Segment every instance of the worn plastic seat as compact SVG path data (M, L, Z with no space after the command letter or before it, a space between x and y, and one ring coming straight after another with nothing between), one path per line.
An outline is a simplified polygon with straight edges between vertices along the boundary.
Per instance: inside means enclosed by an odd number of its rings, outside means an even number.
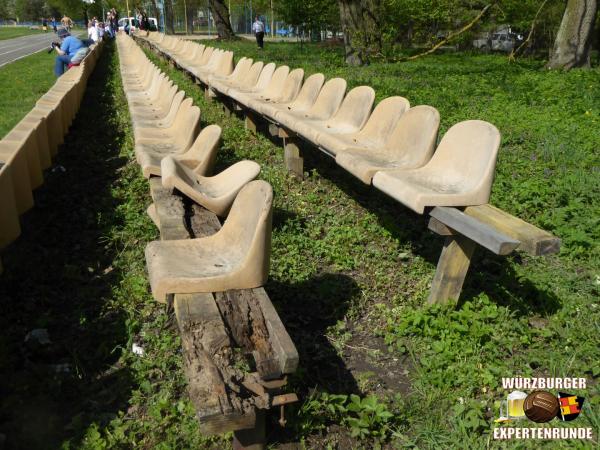
M325 79L324 74L319 73L309 76L301 87L297 96L286 103L263 103L258 107L257 111L264 115L268 119L276 122L276 116L278 112L285 111L289 111L297 114L308 111L314 104L323 86Z
M46 121L45 117L35 117L27 115L13 128L18 131L26 131L32 128L35 138L36 146L40 161L41 169L44 170L50 167L52 163L51 158L51 154L48 142L48 133Z
M11 171L11 166L5 163L0 160L0 245L0 249L5 247L16 239L20 235L21 231L19 219L19 213L16 202Z
M147 106L143 106L131 107L129 108L132 121L134 125L148 121L158 121L165 120L167 116L177 111L185 96L185 92L181 91L177 92L178 87L175 85L170 87L168 91L162 96L159 103Z
M364 148L356 147L347 149L337 153L336 158L337 164L344 168L366 184L371 184L372 177L379 171L390 170L401 168L406 169L418 168L426 164L431 158L435 150L440 120L438 111L431 106L421 105L410 109L400 118L385 144L381 146Z
M369 117L375 97L375 92L370 86L361 86L353 88L347 95L336 113L329 119L325 121L319 120L302 119L297 121L290 129L314 144L318 145L320 135L345 134L357 132L362 128Z
M210 177L199 176L195 172L173 158L166 156L161 163L162 181L163 187L177 190L198 204L220 216L226 215L237 194L244 185L256 178L260 171L260 166L254 161L241 161L231 166L217 175Z
M258 180L249 183L240 191L222 228L214 235L204 238L181 240L154 241L148 244L145 253L153 296L157 301L165 302L168 294L224 291L232 289L246 289L260 287L266 282L269 273L272 217L272 188L267 182Z
M273 94L269 93L262 94L256 98L250 98L247 103L247 107L262 115L262 107L266 104L287 104L292 101L298 96L304 76L304 69L293 69L285 79L281 87L277 92L273 87Z
M250 89L255 86L261 74L264 67L264 63L260 61L253 63L251 67L245 75L239 79L213 79L211 83L211 89L226 96L230 89L239 88L246 89Z
M259 77L255 85L248 87L244 85L240 86L232 87L228 90L227 94L230 98L234 99L238 95L242 93L259 93L265 90L269 84L274 73L276 69L276 65L273 63L268 63L263 67Z
M42 166L40 160L40 153L38 148L36 135L33 127L24 128L22 127L15 127L2 139L2 143L10 146L12 145L14 149L21 148L26 155L31 186L34 189L42 185L43 181L43 177Z
M196 130L199 125L200 111L198 107L193 106L193 99L187 98L180 105L171 126L162 128L154 126L146 127L134 126L134 137L136 143L159 142L167 142L172 141L178 137L191 131Z
M328 120L338 110L343 100L347 84L345 80L341 78L334 78L325 82L317 98L312 106L306 111L297 110L279 111L275 117L279 123L289 129L293 130L296 123L300 120Z
M258 88L250 92L238 91L234 90L230 92L229 96L243 106L248 106L249 101L252 99L269 99L280 95L290 70L288 66L281 66L276 68L263 89Z
M459 207L485 204L489 200L500 140L500 134L496 127L486 121L472 120L459 123L450 128L442 139L432 159L423 167L415 169L401 169L377 172L373 178L373 185L377 188L421 215L426 207L445 206L454 206Z
M140 153L138 159L141 166L144 177L149 178L152 176L161 176L161 161L166 156L170 156L198 175L206 176L210 175L216 159L216 153L219 147L221 138L221 128L216 125L210 125L202 130L190 148L185 152L181 154L173 154L165 155L165 153L154 152L149 150Z
M26 152L23 146L19 146L12 142L0 141L0 162L10 167L10 175L13 185L13 189L18 213L21 214L32 208L34 203L31 184Z
M214 65L197 71L193 74L205 85L208 85L210 77L214 74L222 76L227 76L231 74L234 70L233 59L233 51L225 51L220 54L219 58L215 61Z
M225 75L216 73L209 76L208 81L210 88L214 82L220 81L236 83L239 83L252 67L253 61L251 58L242 57L236 64L234 69L229 75Z
M403 97L395 96L383 99L375 108L371 114L364 127L359 131L354 133L336 134L321 134L318 138L318 145L329 153L335 155L339 151L351 148L372 148L383 147L390 134L400 118L410 107L408 100Z
M133 112L131 113L134 129L153 128L157 129L164 128L168 128L173 126L180 108L184 101L185 94L183 91L179 91L173 98L170 106L166 114L165 114L161 106L156 111L148 113L146 110L143 114ZM134 111L139 110L137 107Z

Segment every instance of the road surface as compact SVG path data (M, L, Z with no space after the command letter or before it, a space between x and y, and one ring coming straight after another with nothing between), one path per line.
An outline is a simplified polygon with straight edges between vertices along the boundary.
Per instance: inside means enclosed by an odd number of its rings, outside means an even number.
M45 49L49 49L51 42L59 40L53 32L47 32L49 33L34 34L6 40L0 40L0 67L19 59Z

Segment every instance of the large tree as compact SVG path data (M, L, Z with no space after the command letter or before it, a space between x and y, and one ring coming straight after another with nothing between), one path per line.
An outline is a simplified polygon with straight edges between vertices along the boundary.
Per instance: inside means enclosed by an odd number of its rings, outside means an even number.
M594 23L596 19L597 5L597 0L568 0L561 24L556 38L550 60L548 64L548 68L558 68L569 69L575 67L590 67L590 52L593 34Z
M209 4L215 23L217 30L218 37L221 39L230 39L234 37L234 33L230 21L230 17L228 8L224 0L209 0Z
M340 22L344 35L345 60L348 65L361 65L367 63L369 59L369 55L373 53L380 53L382 48L382 22L383 0L338 0L340 12Z

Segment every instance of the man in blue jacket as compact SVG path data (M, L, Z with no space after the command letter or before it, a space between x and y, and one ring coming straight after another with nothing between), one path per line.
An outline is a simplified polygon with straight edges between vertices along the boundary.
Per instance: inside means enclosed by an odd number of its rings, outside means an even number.
M65 28L59 29L57 34L61 41L60 47L54 47L58 54L55 60L54 74L59 77L64 73L66 68L77 51L86 46L81 40L76 37L70 35L70 34Z

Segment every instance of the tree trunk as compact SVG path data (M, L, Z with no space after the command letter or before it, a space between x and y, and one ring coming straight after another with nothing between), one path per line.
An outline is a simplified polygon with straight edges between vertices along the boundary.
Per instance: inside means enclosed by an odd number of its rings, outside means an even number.
M209 4L212 14L214 18L218 36L221 39L230 39L234 37L234 33L232 29L230 21L229 12L224 0L209 0Z
M382 42L380 18L381 0L338 0L340 12L340 22L344 36L345 58L347 64L352 65L362 65L368 63L370 53L377 53L381 52Z
M558 68L569 69L576 67L590 67L590 52L597 7L597 0L568 0L564 15L557 35L551 57L547 67L554 69Z
M175 34L174 19L172 0L164 0L165 18L165 26L167 30L167 32L171 34Z

